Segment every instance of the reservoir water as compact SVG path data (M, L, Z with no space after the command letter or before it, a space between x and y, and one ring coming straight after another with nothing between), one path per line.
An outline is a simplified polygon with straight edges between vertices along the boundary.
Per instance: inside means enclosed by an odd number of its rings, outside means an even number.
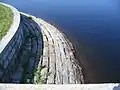
M77 52L77 57L83 69L85 81L85 83L93 83L114 82L120 82L120 1L118 0L0 0L2 2L4 2L9 4L15 7L19 10L23 12L31 14L44 19L54 24L63 32L69 37L76 46Z

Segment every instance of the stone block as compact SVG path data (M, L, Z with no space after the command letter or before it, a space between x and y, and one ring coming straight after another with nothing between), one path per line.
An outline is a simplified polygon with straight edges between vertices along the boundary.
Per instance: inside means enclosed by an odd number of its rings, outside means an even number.
M3 68L7 68L9 63L9 60L7 60L5 61L3 66L5 67Z
M37 49L37 40L32 39L32 53L36 53Z
M16 49L14 48L12 48L12 50L8 57L8 60L11 60L13 57L15 53Z
M5 60L8 56L10 52L11 50L12 52L12 47L10 45L9 47L6 51L6 53L3 53L2 61L3 60Z
M14 81L20 81L22 77L23 68L20 66L19 66L16 72L13 74L12 79Z
M28 72L32 72L35 61L35 58L30 58L29 61Z

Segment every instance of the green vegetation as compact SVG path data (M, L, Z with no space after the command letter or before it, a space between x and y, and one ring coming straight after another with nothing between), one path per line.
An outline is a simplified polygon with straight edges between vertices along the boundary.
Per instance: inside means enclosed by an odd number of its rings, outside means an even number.
M5 34L6 36L6 34L10 27L12 22L13 17L12 10L9 8L5 6L0 4L0 41Z
M36 79L34 81L35 84L45 84L46 83L45 80L46 80L48 76L50 76L51 73L49 72L44 72L43 76L41 73L42 70L46 68L46 66L38 66L38 67L35 73L35 77Z
M47 83L45 82L47 77L50 76L51 73L49 72L44 72L43 74L41 73L43 69L46 69L46 66L40 66L40 64L36 70L32 70L34 71L31 73L29 73L26 71L27 65L24 65L23 68L24 68L24 72L22 76L23 76L21 82L23 84L34 84L32 83L37 84L43 84Z
M28 19L32 20L33 19L32 16L29 16Z

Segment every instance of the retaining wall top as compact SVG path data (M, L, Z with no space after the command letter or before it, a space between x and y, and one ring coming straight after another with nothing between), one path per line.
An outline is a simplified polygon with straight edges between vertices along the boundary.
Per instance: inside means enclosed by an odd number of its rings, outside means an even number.
M79 84L76 85L72 85L74 84L70 85L40 85L26 84L27 85L20 84L22 85L18 84L17 85L15 84L0 84L0 89L3 90L120 90L120 88L119 84L83 84L77 85Z
M15 34L19 26L20 20L20 15L17 9L7 4L3 3L0 2L0 4L4 5L12 9L13 15L13 21L11 26L9 30L5 36L4 36L0 42L0 53L2 53L2 52L7 45Z

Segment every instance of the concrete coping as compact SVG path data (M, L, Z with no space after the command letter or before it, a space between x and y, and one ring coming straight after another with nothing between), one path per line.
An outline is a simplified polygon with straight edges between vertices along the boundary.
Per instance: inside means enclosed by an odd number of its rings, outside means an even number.
M5 36L0 40L0 53L2 53L2 52L7 45L11 40L15 34L19 26L20 22L20 15L18 10L12 6L7 4L3 3L0 2L0 4L1 4L10 8L11 8L13 15L13 21L9 30Z
M46 84L37 85L31 84L16 84L18 85L14 84L0 84L0 90L120 90L120 84L116 83L118 84L108 83L110 84L75 84L77 85L73 84L61 85L56 85L50 84L52 85L48 84L50 85Z

